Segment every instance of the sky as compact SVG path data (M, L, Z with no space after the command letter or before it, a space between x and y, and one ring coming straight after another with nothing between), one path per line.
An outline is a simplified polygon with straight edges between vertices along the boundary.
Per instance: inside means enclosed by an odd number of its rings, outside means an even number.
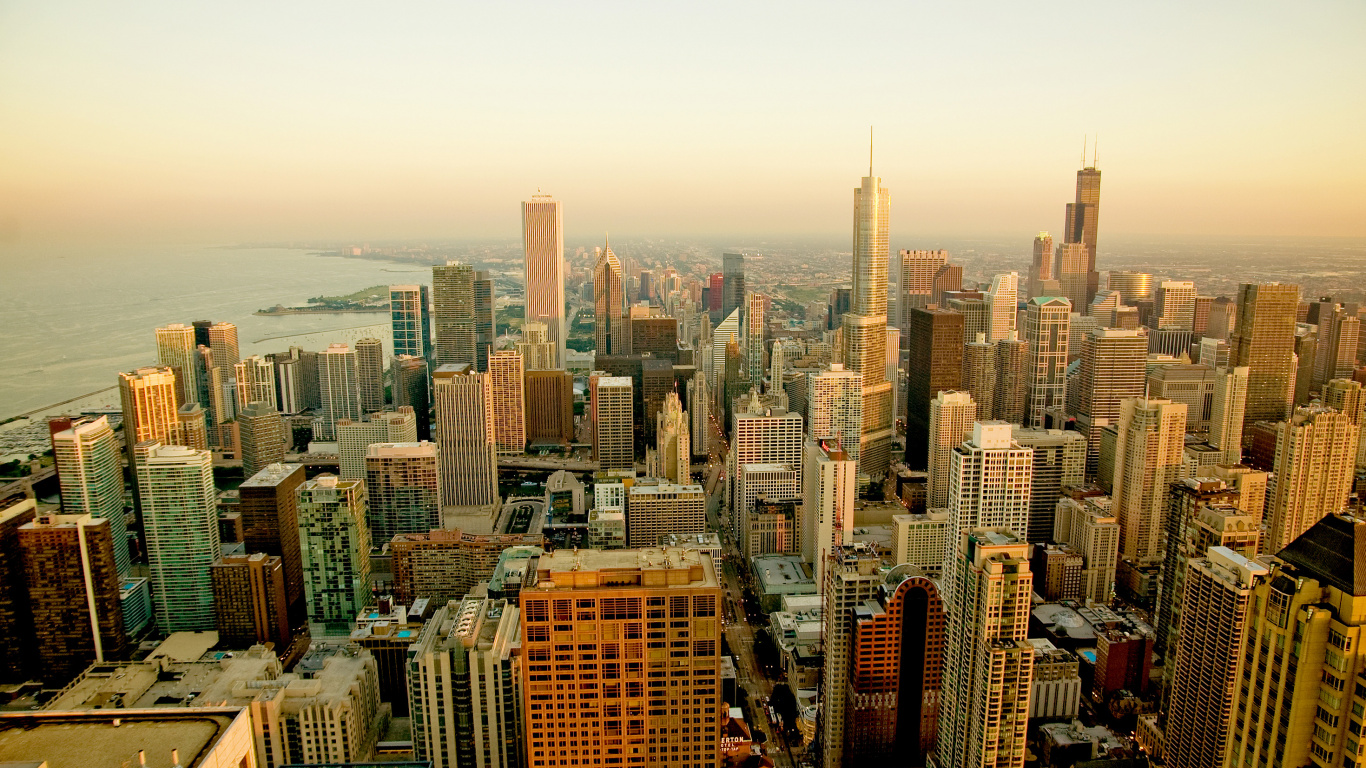
M868 171L869 127L874 131L874 170L892 192L892 245L912 248L917 235L1032 237L1038 230L1060 230L1086 137L1098 142L1103 234L1366 237L1366 4L1359 0L1284 2L508 3L251 2L0 0L0 248L48 241L221 243L295 239L520 239L520 201L541 189L562 199L568 236L843 236L851 227L852 190Z

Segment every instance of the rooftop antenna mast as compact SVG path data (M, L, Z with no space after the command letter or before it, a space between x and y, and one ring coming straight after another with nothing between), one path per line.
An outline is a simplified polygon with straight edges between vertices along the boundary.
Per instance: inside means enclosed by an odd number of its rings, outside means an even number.
M1081 164L1084 169L1085 166L1085 154L1087 147L1088 136L1084 135L1084 139L1083 150L1081 157Z
M1097 141L1093 143L1093 161L1092 166L1093 168L1097 167L1098 163L1098 134L1097 137Z
M869 176L872 177L873 173L873 126L870 125L870 157Z

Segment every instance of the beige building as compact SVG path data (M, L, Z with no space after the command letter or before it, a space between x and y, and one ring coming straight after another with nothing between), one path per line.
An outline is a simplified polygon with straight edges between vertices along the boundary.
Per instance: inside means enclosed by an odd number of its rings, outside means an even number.
M1216 369L1213 403L1210 420L1209 443L1223 452L1221 463L1235 465L1241 463L1243 425L1247 394L1249 370L1246 366Z
M951 457L954 449L971 436L976 416L976 405L967 392L941 392L930 402L929 428L927 508L947 508L949 500Z
M629 548L655 547L661 534L674 533L702 533L706 531L706 495L701 485L672 483L651 478L637 479L627 492L625 510Z
M1120 528L1118 519L1113 515L1110 497L1091 497L1078 500L1064 497L1058 502L1054 525L1053 540L1071 547L1082 555L1083 565L1081 576L1081 600L1109 604L1113 592L1119 552Z
M275 407L277 403L274 369L274 363L259 356L253 355L236 363L232 368L236 393L236 409L239 414L251 403L260 402Z
M1021 446L1012 439L1012 426L1002 421L974 423L971 437L961 442L951 453L949 471L948 516L949 524L948 545L942 558L947 565L958 558L957 547L965 532L983 528L1010 530L1023 541L1027 541L1033 479L1033 449ZM941 591L949 601L953 599L956 586L950 579Z
M417 442L417 424L415 410L408 405L392 411L372 414L367 421L344 419L337 421L335 429L336 441L338 445L339 475L342 479L364 479L366 475L366 458L369 446L378 443L406 443Z
M368 446L365 460L366 470L365 477L369 506L368 516L372 543L386 543L397 534L422 533L441 527L442 500L437 444L424 441L400 443L378 443Z
M499 455L521 455L526 449L526 406L523 359L519 352L503 350L489 354L488 364L494 428L494 437Z
M593 455L600 469L630 469L634 467L634 406L632 380L628 377L615 377L595 372L590 378L590 410L593 427Z
M1345 509L1354 478L1359 430L1345 414L1324 406L1299 407L1290 421L1279 424L1275 458L1275 489L1269 518L1267 551L1276 553L1323 517Z
M1068 364L1071 303L1068 299L1059 297L1032 297L1026 308L1024 339L1027 349L1023 369L1025 392L1025 411L1023 425L1037 428L1047 426L1046 414L1052 410L1065 408L1067 391L1066 370Z
M805 414L808 436L815 439L838 443L853 460L858 461L860 448L857 438L862 428L863 378L858 372L846 369L842 364L835 363L819 373L805 374L807 399Z
M1281 421L1289 416L1295 381L1295 332L1300 295L1299 285L1265 284L1241 284L1238 293L1236 330L1230 338L1230 366L1249 368L1248 389L1244 419L1246 424L1259 420Z
M821 679L821 742L823 746L823 765L838 766L842 764L846 723L850 708L848 700L854 618L854 608L876 598L884 580L881 559L873 548L865 543L850 543L830 548L824 569L823 598L823 614L825 622L824 673Z
M555 345L548 337L548 326L544 323L529 320L523 323L521 340L516 343L516 352L522 356L526 371L555 369L556 349Z
M13 712L0 713L0 763L43 768L122 768L144 750L151 766L171 766L178 757L183 768L218 768L260 765L253 743L251 717L245 709L228 707L209 707L186 710L160 708L123 714L116 720L101 711Z
M1077 418L1077 429L1088 437L1087 469L1094 474L1098 459L1100 433L1103 428L1118 421L1123 399L1144 396L1147 338L1137 330L1098 328L1083 337L1080 370L1076 386L1068 392L1069 410Z
M494 429L493 404L490 375L475 372L471 365L441 365L433 375L433 388L436 411L436 431L439 450L443 505L462 507L481 507L498 503L496 446Z
M857 492L857 462L834 443L807 438L803 450L803 490L800 520L801 552L804 560L813 564L816 571L816 583L823 587L826 583L825 572L831 552L852 541L855 503Z
M1119 422L1114 462L1113 487L1114 512L1121 525L1121 557L1143 564L1155 562L1162 550L1162 523L1166 518L1167 488L1182 475L1186 406L1166 400L1133 398L1123 401Z
M357 385L359 394L362 413L372 413L384 410L385 405L384 368L383 346L380 339L371 337L356 340Z
M359 421L362 413L358 380L356 353L345 343L334 343L317 356L318 382L321 405L314 423L314 437L319 440L328 441L336 439L335 424L341 420Z
M241 446L241 457L244 477L249 478L270 464L283 462L288 442L283 418L272 403L257 401L246 405L238 415L238 427Z
M721 587L710 555L692 550L650 548L637 550L561 550L534 560L521 592L523 683L528 765L536 768L575 759L601 761L601 765L711 766L717 761L721 699L720 683ZM576 648L564 658L554 648L573 637ZM576 680L556 683L570 669Z
M143 441L154 440L166 443L172 442L176 434L178 419L177 414L179 405L176 376L171 367L170 366L143 367L133 371L119 374L119 384L123 415L124 444L131 446Z
M945 509L929 509L923 514L902 514L893 516L894 540L894 558L896 563L913 565L930 577L937 578L942 575L950 533L949 511Z
M199 358L194 328L186 324L172 324L156 328L157 358L158 366L170 367L176 378L177 399L180 404L199 401L198 362Z
M665 398L663 406L657 418L656 437L656 453L659 464L659 475L671 482L686 484L691 482L691 431L687 413L683 409L678 394L671 391Z

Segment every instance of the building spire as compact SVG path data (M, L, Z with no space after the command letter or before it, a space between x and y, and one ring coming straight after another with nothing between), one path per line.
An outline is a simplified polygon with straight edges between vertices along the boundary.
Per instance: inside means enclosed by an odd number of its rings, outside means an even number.
M871 178L873 175L873 127L874 126L870 125L870 154L869 177Z

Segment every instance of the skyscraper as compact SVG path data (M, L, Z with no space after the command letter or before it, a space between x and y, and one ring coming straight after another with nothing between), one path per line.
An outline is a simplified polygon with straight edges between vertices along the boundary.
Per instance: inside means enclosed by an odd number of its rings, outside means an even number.
M739 397L733 406L732 437L726 475L730 485L731 508L739 539L744 540L747 534L748 515L759 495L763 492L771 503L802 498L802 464L803 424L801 415L765 401L753 391L750 397ZM765 468L763 472L745 471L748 466Z
M29 601L19 529L36 518L36 500L12 497L0 502L0 631L7 641L0 644L0 678L7 682L27 681L36 662L37 655L34 623Z
M363 338L356 341L357 381L361 410L365 413L371 413L383 410L385 405L383 351L381 340L375 338Z
M723 286L721 314L725 316L738 309L742 309L746 291L744 267L744 255L739 253L723 253L722 262Z
M1277 425L1277 443L1275 455L1275 490L1269 517L1267 550L1276 553L1322 518L1345 509L1354 477L1359 431L1346 414L1325 406L1297 407L1291 420Z
M479 270L474 272L472 284L474 303L475 361L476 369L481 372L487 372L488 357L492 352L497 338L494 303L494 282L487 271Z
M1223 452L1222 463L1235 465L1241 463L1243 426L1249 371L1248 367L1235 367L1216 370L1209 439L1210 444Z
M557 368L554 364L556 352L555 343L549 340L547 324L539 322L529 321L522 324L522 339L516 343L516 351L522 355L526 370L544 370Z
M630 377L615 377L596 374L590 378L589 405L593 431L593 455L600 469L632 469L634 465L634 439L633 435L634 409L633 385Z
M658 415L656 433L656 453L660 466L660 477L667 479L672 483L683 484L691 484L691 466L690 427L689 420L676 391L672 391L666 397L663 408Z
M306 480L303 464L275 464L268 466L243 482L239 488L244 543L247 552L279 556L283 563L286 594L291 625L296 626L305 620L306 608L297 519L297 488Z
M433 265L432 296L434 304L435 334L434 365L462 364L476 365L476 306L474 284L474 273L470 265L448 260L445 265ZM426 356L400 350L396 343L394 355L406 354L421 358Z
M997 374L996 369L996 346L985 342L985 334L978 334L977 341L964 345L961 389L968 392L972 397L977 406L977 420L990 420L994 418L996 395Z
M1086 259L1084 273L1086 277L1087 293L1082 306L1088 306L1098 287L1098 273L1096 269L1096 253L1101 172L1095 169L1094 165L1078 170L1075 202L1067 205L1064 229L1064 243L1085 245Z
M250 555L227 555L211 566L217 631L221 642L227 647L248 648L259 643L273 643L277 655L284 656L290 647L293 634L290 619L283 560L279 557L258 552Z
M724 272L715 272L708 276L707 291L707 296L708 300L704 309L713 312L721 313L723 306L724 284Z
M406 406L413 409L416 421L418 439L430 439L430 423L431 399L428 373L429 367L426 360L406 355L400 356L396 355L391 361L391 372L394 407L396 411Z
M1086 438L1075 431L1055 429L1043 430L1012 426L1011 438L1022 447L1033 450L1029 515L1026 539L1033 544L1044 544L1054 541L1056 511L1065 486L1082 486L1086 477Z
M277 401L274 366L270 361L259 356L254 355L241 360L232 367L232 374L236 389L235 399L236 405L236 412L240 413L248 405L253 402L262 402L275 406Z
M528 444L533 447L551 444L566 446L575 441L573 375L563 370L528 370L525 375L526 427Z
M184 324L173 324L156 329L157 356L159 365L169 367L175 375L176 379L178 403L198 402L199 393L197 344L195 338L195 330L192 326Z
M821 764L828 767L843 765L846 723L850 715L849 688L853 658L851 654L854 635L855 610L876 597L884 579L880 573L881 559L872 547L864 543L849 543L833 547L827 558L823 588L823 618L825 625L824 671L821 680L821 728L820 743L824 750Z
M1190 281L1163 280L1159 285L1153 314L1150 320L1151 327L1159 329L1174 328L1193 331L1197 295L1194 283Z
M1295 364L1294 359L1296 318L1300 294L1298 285L1272 284L1243 284L1239 287L1236 328L1230 340L1230 365L1249 367L1245 423L1261 420L1279 421L1288 417L1293 391Z
M1067 393L1075 405L1069 409L1077 419L1077 430L1087 436L1087 472L1093 475L1097 469L1101 430L1118 421L1122 400L1144 396L1147 341L1140 331L1100 328L1092 331L1083 338L1080 371L1074 391Z
M1011 425L1001 422L977 422L972 425L971 437L964 440L950 451L948 473L949 543L960 542L963 534L981 528L1009 530L1022 541L1027 541L1033 476L1033 449L1013 441ZM945 552L946 563L956 555L953 551Z
M344 419L359 420L361 416L360 395L357 379L356 354L345 343L333 343L319 356L318 373L322 405L314 422L315 438L322 440L335 440L335 425L338 420Z
M234 323L215 322L208 325L208 346L211 350L214 366L230 371L236 363L240 361L238 330Z
M1028 343L1017 337L999 342L995 344L995 368L997 379L995 394L994 418L1011 423L1023 424L1027 407L1028 384L1029 380L1026 365L1028 358Z
M852 543L854 507L857 488L857 463L835 443L808 437L803 444L803 503L801 511L801 551L804 560L812 564L816 571L816 584L823 589L826 584L826 571L830 554L847 543Z
M499 455L520 455L526 450L526 404L523 359L519 351L503 350L490 354L488 375L490 382L495 441Z
M548 195L537 194L522 204L525 265L525 321L545 323L555 350L551 368L564 368L567 333L565 322L564 261L563 228L561 203Z
M765 374L764 357L765 316L766 296L752 291L746 294L745 332L746 344L745 352L750 382L761 383Z
M1027 307L1025 325L1025 339L1027 350L1024 368L1026 395L1025 426L1046 427L1046 416L1050 410L1066 408L1066 371L1068 360L1071 303L1066 299L1057 297L1033 297Z
M128 575L131 561L128 546L123 493L124 488L120 446L104 415L90 421L76 424L51 436L63 510L69 515L87 514L99 519L109 519L109 533L118 574L124 576Z
M992 343L1008 338L1012 332L1016 331L1016 321L1018 301L1018 273L1013 272L995 275L987 295L989 317L987 328L987 341Z
M962 381L964 345L964 316L955 310L936 308L916 308L909 312L909 325L906 331L909 366L907 381L907 415L906 462L914 470L928 467L928 447L930 439L930 405L940 393L960 389Z
M368 520L372 543L382 547L397 534L424 533L441 527L442 490L439 473L437 444L427 442L413 442L397 443L387 442L368 445L365 458L365 486L368 498Z
M1053 237L1047 232L1040 232L1033 241L1033 253L1027 290L1030 297L1046 295L1057 292L1058 285L1054 270L1054 260Z
M706 375L697 375L690 378L686 385L688 400L688 412L691 418L691 437L690 444L695 456L707 456L710 452L712 426L711 422L712 402Z
M497 467L491 383L488 374L475 373L470 365L450 366L442 365L433 373L433 390L436 409L437 431L443 504L458 506L481 506L498 503Z
M1108 276L1108 288L1120 294L1122 304L1130 306L1137 306L1138 302L1153 300L1154 291L1153 286L1153 274L1128 271L1109 271Z
M705 533L707 529L706 505L707 497L701 485L691 483L689 479L682 483L662 482L652 478L638 478L627 491L625 509L627 546L634 549L648 549L658 544L661 536L672 533L687 535Z
M288 443L285 422L272 403L256 401L249 404L239 414L238 419L243 476L249 478L268 465L283 461Z
M134 464L138 479L143 529L157 625L164 632L212 630L215 625L212 582L209 568L220 556L217 491L213 483L212 458L209 452L145 441L134 446Z
M1065 497L1059 500L1054 518L1055 527L1052 540L1069 546L1083 556L1083 569L1081 575L1081 599L1090 602L1109 603L1113 592L1118 561L1120 531L1118 520L1112 515L1109 497L1092 497L1079 500Z
M860 447L858 436L862 427L862 376L853 371L846 370L842 364L834 363L827 369L818 373L808 373L806 415L807 435L818 440L827 440L837 445L854 461L858 462Z
M940 391L930 404L926 446L926 468L928 472L926 507L930 509L946 508L949 504L951 455L954 449L972 434L976 417L976 406L968 393L957 391Z
M301 558L310 622L318 624L327 633L349 634L352 622L371 597L370 532L367 523L367 496L364 480L342 480L332 475L323 474L298 486L298 521Z
M1162 527L1166 517L1167 490L1182 474L1186 405L1168 400L1132 398L1122 401L1114 456L1113 495L1115 516L1119 519L1122 533L1121 554L1124 559L1143 564L1154 563L1162 551Z
M948 264L948 252L944 250L901 250L898 254L900 264L898 285L897 318L897 327L902 331L904 347L909 340L905 333L909 327L911 310L933 303L934 279L940 268Z
M1026 642L1033 583L1029 565L1029 544L1008 529L964 530L956 544L952 564L946 567L948 630L945 640L944 672L936 763L944 768L1022 767L1025 759L1027 722L1032 681L1033 647Z
M371 415L367 421L340 420L336 426L336 441L338 449L339 476L343 479L364 479L366 475L366 457L368 446L378 443L408 443L417 441L418 437L415 414L405 407L392 412L383 412Z
M174 372L169 366L142 367L134 371L119 374L119 384L123 415L123 427L125 443L130 446L145 440L170 440L175 433L177 421L177 386Z
M605 244L604 248L596 250L594 277L595 325L596 355L623 354L629 349L629 322L626 318L626 307L624 277L621 263L612 251L609 244Z
M854 192L853 271L852 308L843 325L846 366L862 375L864 400L859 470L875 478L885 475L889 467L893 420L891 401L893 386L886 379L886 342L888 282L888 229L890 202L889 191L881 186L881 178L872 176L870 167L870 174Z
M430 313L431 299L428 285L392 285L390 289L390 309L394 354L404 354L426 358L432 355L431 317Z

